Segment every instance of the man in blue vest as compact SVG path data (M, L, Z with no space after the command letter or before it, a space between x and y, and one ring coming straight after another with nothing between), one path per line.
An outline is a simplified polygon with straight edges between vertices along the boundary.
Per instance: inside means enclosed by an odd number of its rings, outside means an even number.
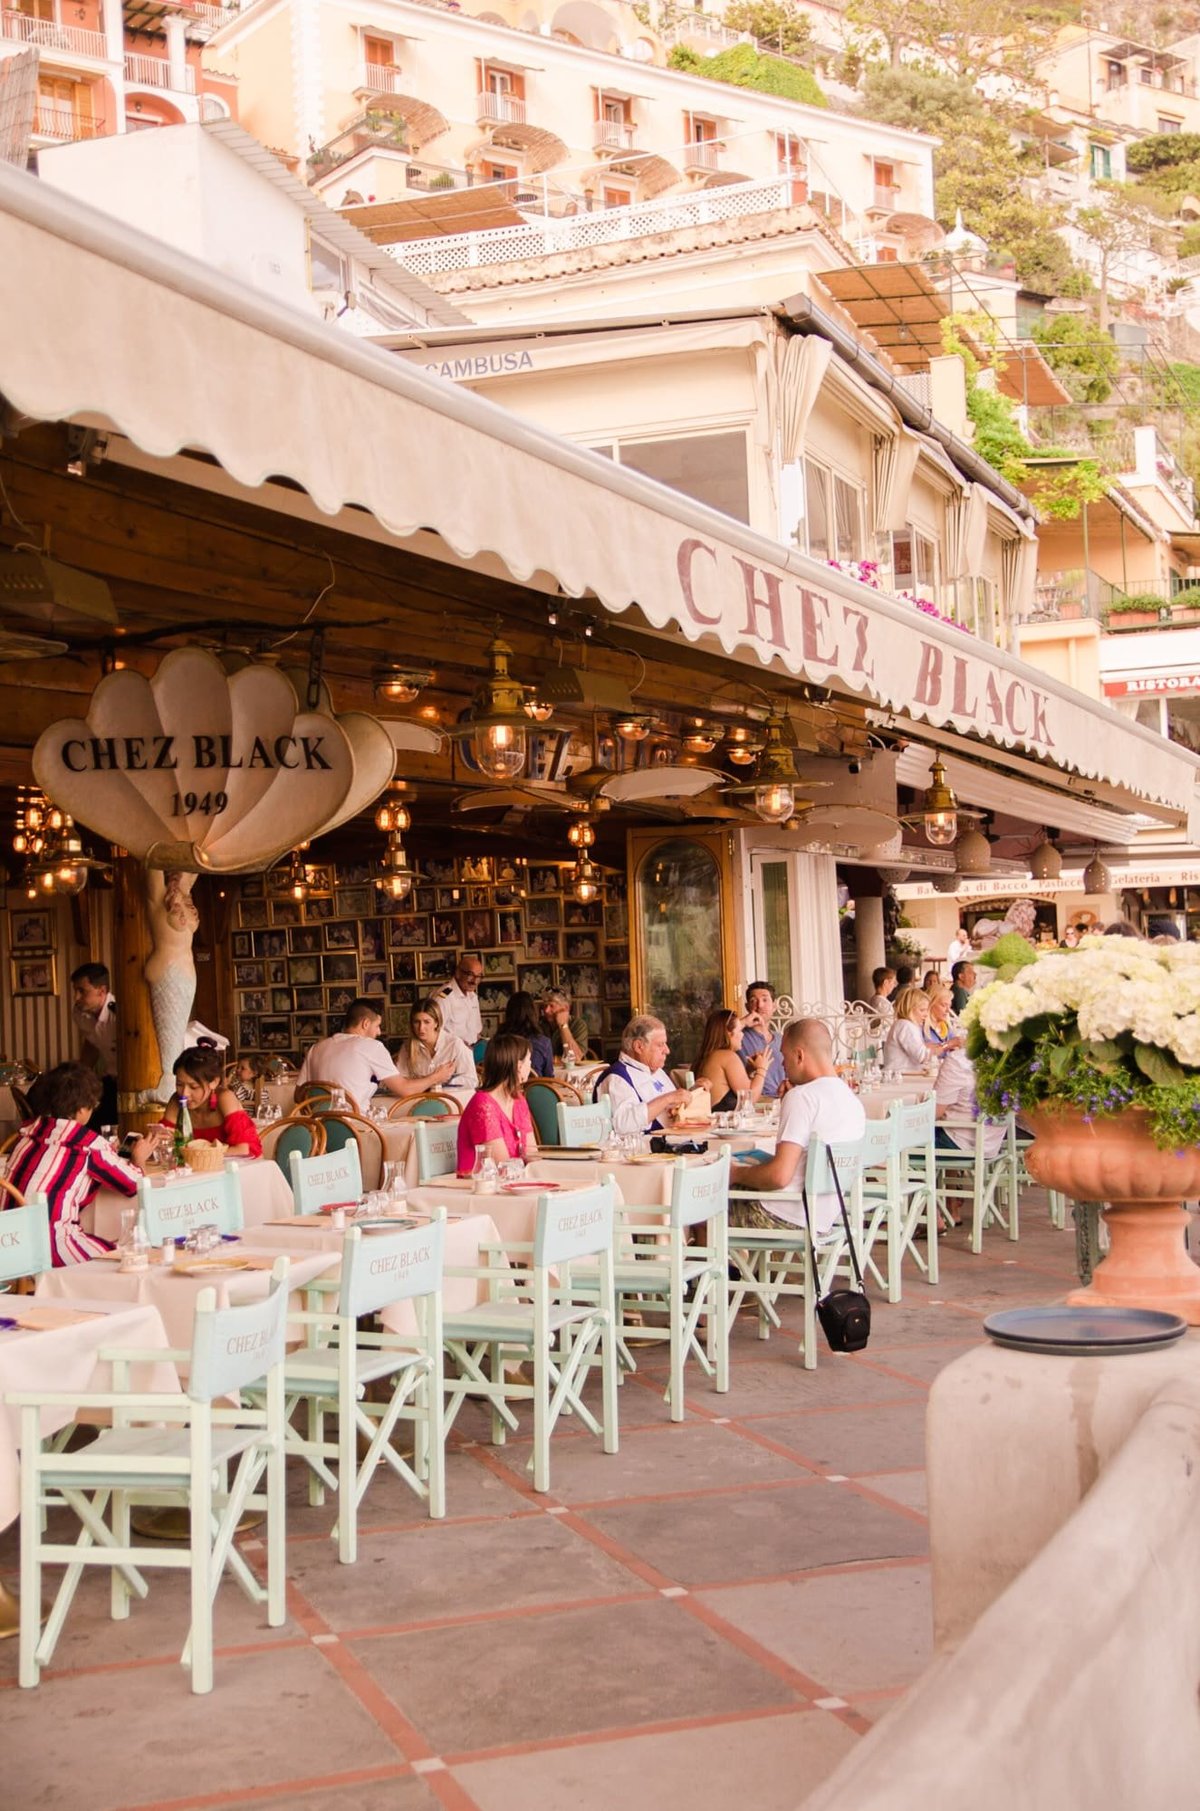
M739 1054L745 1064L752 1055L767 1051L768 1059L762 1095L766 1098L774 1098L787 1091L780 1039L772 1032L771 1023L775 1008L775 995L770 983L764 980L751 981L746 991L742 1041Z
M627 1023L622 1036L620 1056L599 1085L598 1093L609 1098L612 1109L613 1130L620 1135L640 1134L665 1129L669 1121L690 1097L690 1090L674 1088L664 1069L669 1051L666 1030L661 1020L647 1015L637 1015Z

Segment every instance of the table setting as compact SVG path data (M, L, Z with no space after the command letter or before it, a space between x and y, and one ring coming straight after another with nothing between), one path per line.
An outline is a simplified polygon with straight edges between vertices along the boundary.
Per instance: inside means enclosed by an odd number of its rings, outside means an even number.
M274 1216L292 1211L291 1189L279 1166L270 1158L236 1159L242 1198L244 1227L253 1227ZM110 1189L101 1189L82 1216L83 1229L115 1245L120 1237L123 1211L129 1209L131 1198ZM169 1171L148 1171L152 1186L160 1186L168 1180Z

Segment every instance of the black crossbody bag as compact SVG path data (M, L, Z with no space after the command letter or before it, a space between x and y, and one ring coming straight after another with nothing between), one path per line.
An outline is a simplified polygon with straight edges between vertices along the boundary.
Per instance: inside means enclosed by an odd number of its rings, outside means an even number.
M837 1195L852 1268L857 1288L832 1290L817 1300L816 1313L831 1350L836 1353L858 1352L868 1345L871 1327L871 1303L865 1292L839 1176L826 1146L828 1164ZM802 1204L812 1252L814 1279L816 1274L816 1253L806 1188L802 1186Z

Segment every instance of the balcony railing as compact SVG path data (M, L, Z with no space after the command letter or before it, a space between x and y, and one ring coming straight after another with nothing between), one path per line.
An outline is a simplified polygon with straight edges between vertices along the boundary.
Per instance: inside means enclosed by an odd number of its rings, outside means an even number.
M74 114L70 107L41 102L36 108L33 135L68 142L88 140L106 135L106 125L102 118Z
M597 246L633 241L654 233L689 230L711 223L788 206L790 186L786 178L751 184L735 184L588 213L586 197L568 197L543 183L543 197L536 194L537 177L528 189L518 193L516 204L530 214L537 207L543 217L518 226L397 243L387 248L392 256L415 274L423 276L521 261ZM560 217L552 217L561 209L569 210Z
M2 10L0 14L0 37L38 46L43 49L63 51L98 60L107 59L106 39L103 33L72 26L61 26L52 21L33 18L16 10Z
M208 33L218 30L238 16L240 9L239 0L230 0L226 6L217 6L205 4L189 4L186 0L181 9L189 24L203 28Z
M890 212L896 211L899 202L900 190L899 186L894 184L883 184L875 183L873 193L872 208L877 211Z
M355 92L379 95L400 95L406 92L403 71L395 65L369 64L361 66Z
M683 161L685 170L703 171L710 172L720 169L720 155L723 148L719 142L712 140L698 140L689 142L684 146Z
M478 124L524 124L526 119L525 100L511 93L483 90L477 96L476 119Z
M596 123L594 134L594 148L598 151L625 152L632 151L636 145L636 129L632 124L611 120L601 120Z
M189 66L185 66L177 79L167 59L147 56L139 53L125 53L125 76L127 83L135 87L180 92L195 94L195 71Z

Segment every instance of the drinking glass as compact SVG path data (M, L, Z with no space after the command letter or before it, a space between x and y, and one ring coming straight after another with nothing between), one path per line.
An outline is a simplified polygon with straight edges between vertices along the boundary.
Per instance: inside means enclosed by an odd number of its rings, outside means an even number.
M404 1172L404 1164L399 1161L388 1161L383 1164L382 1179L382 1188L389 1201L396 1203L403 1201L407 1193Z
M499 1178L502 1184L507 1185L521 1181L524 1175L525 1165L521 1158L507 1158L499 1165Z
M749 1090L738 1090L737 1095L737 1102L735 1112L735 1124L742 1126L746 1125L751 1111L752 1097Z

